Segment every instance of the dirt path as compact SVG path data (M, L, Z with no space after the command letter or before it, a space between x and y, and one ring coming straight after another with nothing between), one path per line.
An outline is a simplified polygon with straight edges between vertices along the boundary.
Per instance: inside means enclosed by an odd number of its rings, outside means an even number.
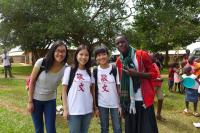
M7 78L10 79L24 79L24 80L29 76L19 75L14 75L14 78ZM0 74L0 78L4 78L4 75L2 74Z
M164 78L168 78L168 75L166 74L162 74L161 77Z
M0 107L3 108L8 109L6 110L12 111L25 115L29 115L29 114L26 109L27 108L20 108L10 103L6 103L5 101L0 101Z

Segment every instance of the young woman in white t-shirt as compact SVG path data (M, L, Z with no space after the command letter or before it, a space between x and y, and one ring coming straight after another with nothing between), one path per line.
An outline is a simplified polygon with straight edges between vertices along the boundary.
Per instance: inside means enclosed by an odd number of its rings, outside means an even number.
M121 133L122 131L120 123L120 119L121 111L119 96L119 84L120 86L119 76L117 68L116 69L116 75L112 73L111 72L114 64L109 64L109 57L108 50L106 47L102 46L98 47L97 47L95 51L95 58L97 62L97 64L100 64L97 67L97 76L93 76L98 78L96 79L97 83L95 83L97 87L94 89L98 89L96 95L98 95L96 100L97 100L96 104L95 112L97 116L100 116L101 129L101 133L108 133L109 131L109 113L111 116L113 128L114 133Z
M92 79L90 69L90 64L91 56L89 50L89 48L85 45L80 45L75 53L73 66L71 67L67 67L65 70L62 85L63 85L63 89L62 94L64 111L63 116L66 118L68 118L69 122L70 133L87 133L92 116L93 110L93 98L94 90L92 90ZM73 71L75 68L75 75L72 83L70 87L68 89L68 85L70 77L70 72L73 68Z
M36 133L43 133L44 131L44 120L45 118L46 132L49 133L56 133L55 120L56 122L56 96L57 88L63 76L67 59L67 47L64 42L60 41L58 41L53 44L44 58L41 58L37 60L33 68L30 81L29 90L28 107L27 107L29 112L31 113ZM43 70L38 76L40 69ZM44 68L40 67L42 66L46 66Z

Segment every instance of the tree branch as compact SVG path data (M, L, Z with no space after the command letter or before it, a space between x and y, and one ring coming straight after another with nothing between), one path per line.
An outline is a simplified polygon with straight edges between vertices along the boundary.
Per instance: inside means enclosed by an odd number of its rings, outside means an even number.
M102 0L102 1L99 8L96 12L91 18L89 22L93 21L100 13L100 12L103 8L104 0Z

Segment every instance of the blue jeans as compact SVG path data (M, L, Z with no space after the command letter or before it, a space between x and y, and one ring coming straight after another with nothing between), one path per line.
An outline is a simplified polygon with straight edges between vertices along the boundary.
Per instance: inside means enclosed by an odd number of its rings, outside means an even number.
M90 114L80 115L70 115L69 118L69 123L70 133L88 133L89 125L92 117L92 113L88 113Z
M114 133L122 133L120 118L118 113L118 109L116 108L109 108L99 107L100 116L101 128L101 133L108 133L109 131L109 110L110 112L112 121L112 125L113 127Z
M47 133L56 133L55 120L56 122L56 100L54 99L55 100L44 101L40 101L33 99L34 109L34 110L31 115L32 115L32 119L34 124L35 130L36 133L44 133L44 125L43 116L44 116L46 128Z

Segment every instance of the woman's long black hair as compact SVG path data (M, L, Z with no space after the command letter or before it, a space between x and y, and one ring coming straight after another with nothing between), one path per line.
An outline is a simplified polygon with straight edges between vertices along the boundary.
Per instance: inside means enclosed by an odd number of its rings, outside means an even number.
M61 46L65 46L66 50L66 55L62 62L61 61L62 65L65 65L67 61L68 55L67 47L65 43L64 42L59 40L59 41L54 42L53 44L44 58L45 64L45 69L47 73L53 65L54 61L55 61L54 56L55 50L56 52L57 47Z
M81 44L77 49L75 53L74 59L73 62L73 69L75 69L77 71L79 64L77 60L77 56L80 51L84 49L86 49L87 50L89 54L89 58L87 63L85 64L85 68L86 70L90 77L91 75L90 69L91 65L91 53L88 46L83 44Z

